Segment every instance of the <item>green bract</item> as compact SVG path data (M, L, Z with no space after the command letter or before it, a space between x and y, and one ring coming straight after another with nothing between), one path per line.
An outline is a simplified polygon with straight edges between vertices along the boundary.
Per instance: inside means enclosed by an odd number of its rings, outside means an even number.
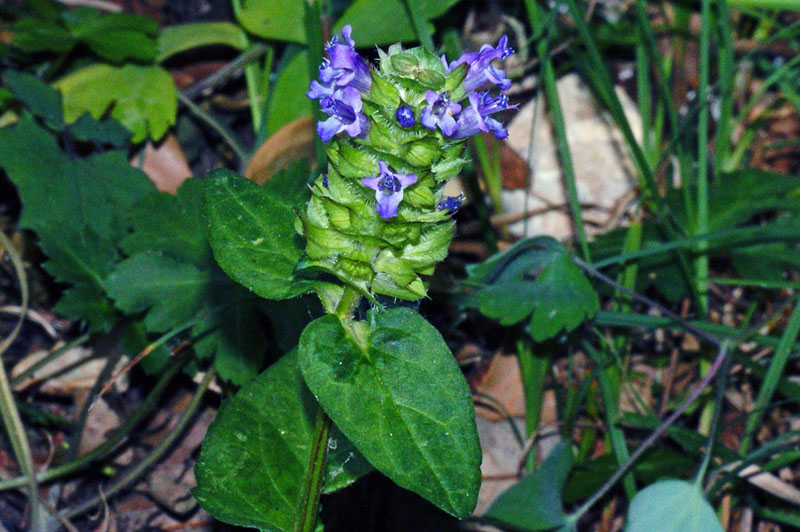
M371 69L372 84L369 92L362 95L363 111L368 121L368 134L363 138L341 135L332 139L328 147L329 173L317 179L312 188L312 195L305 212L299 216L297 228L307 239L305 262L300 267L329 272L369 297L381 294L414 301L426 295L426 284L421 276L431 274L436 263L445 258L454 227L449 211L437 208L443 199L443 190L446 180L458 174L466 161L463 157L465 139L449 139L438 129L427 129L418 120L426 104L425 91L458 93L467 70L465 64L448 74L440 59L421 47L405 50L395 44L385 53L381 50L379 70ZM383 161L397 174L415 174L418 180L406 189L395 218L383 219L376 211L375 192L362 184L362 179L380 175L378 161ZM401 105L408 105L417 119L412 127L402 128L394 115Z

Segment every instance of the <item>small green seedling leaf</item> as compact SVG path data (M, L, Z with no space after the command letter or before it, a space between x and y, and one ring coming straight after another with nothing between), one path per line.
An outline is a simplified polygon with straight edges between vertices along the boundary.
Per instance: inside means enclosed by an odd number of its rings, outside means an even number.
M692 483L676 480L659 481L643 490L634 497L629 510L626 532L688 532L725 532L712 507L705 499L699 488Z
M59 80L55 85L62 91L65 121L70 124L88 112L94 119L99 119L111 107L111 117L117 120L133 133L132 142L139 143L148 137L158 141L175 122L177 110L177 92L173 79L167 71L156 65L144 66L132 64L116 67L104 64L94 64L78 70Z
M195 470L197 486L192 493L203 508L220 521L241 526L253 527L265 531L294 532L299 517L297 512L307 474L312 442L316 404L298 371L296 354L292 351L242 388L239 392L224 401L207 432ZM339 431L333 428L329 437L324 492L331 492L344 487L372 469Z
M533 531L548 530L567 525L567 516L564 512L562 501L562 489L574 462L573 451L568 443L560 442L553 449L537 470L527 475L497 498L484 515L486 519L520 531Z
M481 479L480 471L481 455L470 391L453 356L438 331L414 311L403 307L384 311L374 310L368 314L369 323L350 321L347 330L335 316L329 315L313 321L300 336L299 363L307 384L334 422L373 465L397 484L424 497L442 509L460 518L467 517L475 507Z
M497 319L504 325L519 323L530 316L528 330L536 341L542 341L557 335L563 330L570 331L595 314L599 309L599 297L586 277L571 259L571 254L559 243L550 237L540 237L522 241L500 254L481 264L469 269L470 282L484 285L473 297L474 303L484 315Z
M310 281L295 279L293 273L302 253L302 247L295 241L297 237L294 227L295 207L287 198L281 197L233 172L225 170L217 170L206 176L205 199L206 212L209 220L209 239L217 262L230 277L258 295L267 299L287 299L311 290L313 285Z

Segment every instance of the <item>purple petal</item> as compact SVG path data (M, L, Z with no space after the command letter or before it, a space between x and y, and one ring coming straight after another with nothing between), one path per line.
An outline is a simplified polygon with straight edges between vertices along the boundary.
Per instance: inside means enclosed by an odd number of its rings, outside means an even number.
M345 41L350 47L354 47L355 43L351 37L352 31L352 26L348 24L348 25L343 26L342 31L341 29L341 34Z
M397 209L403 198L403 192L401 191L387 195L380 191L376 191L376 199L377 201L376 210L380 217L384 219L388 219L397 216L398 212Z
M344 131L349 135L353 137L357 137L362 135L367 124L367 120L364 114L359 112L357 113L353 122L344 127Z
M342 123L336 116L332 116L323 122L318 122L317 127L317 132L323 142L326 142L345 128Z
M437 122L436 118L432 115L431 104L422 109L420 119L420 123L425 127L429 129L435 129Z
M309 91L305 94L310 99L319 99L332 94L333 90L332 88L321 84L315 80L311 82Z
M497 139L504 139L508 137L508 131L504 127L502 123L493 118L486 118L486 123L490 129Z
M354 113L357 113L361 111L362 107L361 93L356 88L352 87L345 87L341 92L341 101L346 105L351 108Z
M449 114L444 114L439 120L439 126L445 136L452 136L455 132L457 128L457 124L453 116Z
M417 175L413 174L394 174L394 176L400 183L402 190L412 185L417 182Z
M378 185L383 178L382 176L378 176L374 177L362 178L362 184L367 187L374 190L378 191Z
M425 96L426 101L429 106L431 106L436 102L437 102L439 98L438 94L430 90L427 90Z

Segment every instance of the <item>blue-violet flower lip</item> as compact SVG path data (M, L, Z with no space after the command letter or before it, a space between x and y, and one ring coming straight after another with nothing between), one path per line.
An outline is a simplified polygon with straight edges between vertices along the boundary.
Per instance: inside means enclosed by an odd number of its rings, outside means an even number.
M417 182L417 176L413 174L400 174L392 172L383 161L378 161L380 173L377 177L362 178L362 183L369 188L375 190L375 197L377 201L376 212L384 219L388 219L397 216L398 212L398 206L402 200L404 195L403 190Z
M437 95L434 91L427 90L425 97L427 104L421 112L420 121L422 125L429 129L434 129L438 126L445 136L452 136L455 132L457 127L454 115L461 111L461 105L450 100L447 91Z
M508 106L508 97L502 94L493 98L487 90L481 93L471 93L469 97L470 107L464 110L459 116L457 123L457 128L454 135L456 139L465 138L476 134L480 131L487 132L491 131L498 139L508 138L508 132L501 123L488 115L508 109L517 109L516 105Z
M362 107L361 94L355 87L347 87L334 92L331 96L327 96L321 99L322 111L331 116L323 122L318 122L317 131L322 140L326 142L342 131L353 137L364 137L368 132L368 122L366 117L361 111Z
M463 63L468 64L468 70L463 83L465 92L471 92L490 82L497 86L502 90L507 90L511 83L504 70L498 69L491 64L494 59L505 59L514 53L513 49L508 46L508 39L505 35L499 40L497 48L485 43L478 52L463 53L460 58L448 65L443 55L441 59L448 73Z
M410 106L406 105L401 105L397 110L395 115L398 122L403 128L407 128L413 126L415 122L414 113Z

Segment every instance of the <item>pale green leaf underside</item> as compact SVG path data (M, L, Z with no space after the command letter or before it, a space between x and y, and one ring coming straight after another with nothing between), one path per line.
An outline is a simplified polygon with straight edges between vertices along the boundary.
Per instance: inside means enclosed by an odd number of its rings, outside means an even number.
M659 481L641 491L634 497L629 510L626 532L651 532L656 530L660 532L724 532L722 527L711 505L706 501L698 487L688 482L676 480Z
M474 508L480 483L481 451L478 440L471 395L458 366L440 334L418 314L408 309L399 308L370 314L371 326L361 323L354 324L359 341L355 341L334 316L327 316L312 322L302 334L300 342L300 366L309 387L338 427L376 468L402 487L418 493L444 510L460 518L468 516Z

